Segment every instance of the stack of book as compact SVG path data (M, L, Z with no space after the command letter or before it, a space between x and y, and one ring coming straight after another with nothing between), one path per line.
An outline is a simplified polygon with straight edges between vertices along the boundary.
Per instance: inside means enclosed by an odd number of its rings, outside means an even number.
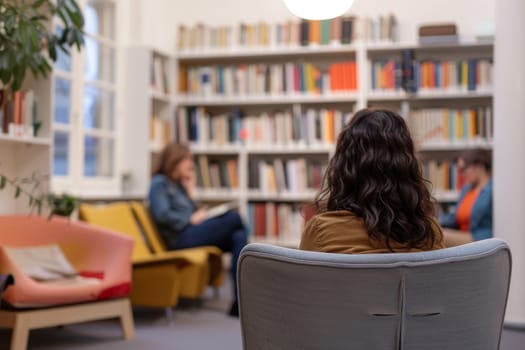
M34 125L37 120L37 106L33 90L17 91L11 93L4 89L0 89L0 132L15 137L33 137L33 133Z
M452 23L445 23L441 24L437 24L421 25L418 31L419 40L420 44L446 44L457 43L459 39L457 31L457 26Z

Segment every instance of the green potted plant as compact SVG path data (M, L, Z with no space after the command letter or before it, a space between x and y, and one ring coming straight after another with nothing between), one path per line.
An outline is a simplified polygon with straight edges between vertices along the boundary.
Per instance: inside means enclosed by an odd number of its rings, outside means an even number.
M84 22L82 11L75 0L3 0L0 4L0 82L11 91L16 91L20 89L29 70L37 78L46 78L52 70L52 62L57 60L58 49L68 54L71 47L76 46L79 50L84 42L84 34L83 30ZM57 33L49 23L53 17L57 19L62 30Z
M0 5L0 86L6 93L12 93L21 89L27 74L31 73L36 78L46 79L52 70L53 63L57 60L59 49L68 55L72 47L76 46L79 51L84 43L84 19L81 9L75 0L1 0ZM76 206L76 199L70 196L39 193L39 186L43 177L33 175L27 179L10 179L0 172L0 189L4 189L8 185L14 187L14 198L24 195L28 197L28 202L31 209L41 213L44 206L49 207L49 216L56 215L70 216ZM57 19L60 30L56 32L51 23L53 18ZM28 185L32 190L25 189L24 184ZM3 100L8 99L4 96Z

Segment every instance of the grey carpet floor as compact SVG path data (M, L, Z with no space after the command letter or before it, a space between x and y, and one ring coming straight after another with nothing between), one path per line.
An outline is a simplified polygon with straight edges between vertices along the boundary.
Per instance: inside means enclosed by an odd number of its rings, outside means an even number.
M134 309L135 330L136 334L135 339L128 341L122 340L121 331L117 320L110 320L71 325L58 328L49 328L30 331L28 350L103 350L107 349L116 350L144 350L169 349L178 350L190 349L241 350L242 346L239 320L227 315L231 301L230 286L226 284L221 289L218 298L214 297L211 290L207 291L200 306L183 303L174 310L174 319L170 324L167 320L164 311L160 309ZM0 330L0 350L9 350L10 330Z
M230 286L226 285L221 289L219 298L214 298L210 290L203 298L202 305L198 306L181 305L175 309L173 322L168 323L162 310L154 309L134 309L134 315L136 335L135 339L128 341L122 340L118 322L112 320L86 323L56 328L50 328L30 331L28 350L124 350L154 350L158 349L189 350L211 349L218 350L242 350L242 345L239 320L226 315L231 299ZM523 350L525 342L525 330L504 329L500 350ZM6 330L0 330L0 350L9 350L10 332Z

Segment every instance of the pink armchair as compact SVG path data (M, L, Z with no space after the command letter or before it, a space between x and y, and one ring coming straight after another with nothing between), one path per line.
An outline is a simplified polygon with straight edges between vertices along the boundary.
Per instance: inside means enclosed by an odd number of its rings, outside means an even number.
M129 338L133 337L133 322L128 297L131 285L131 256L133 244L132 240L122 235L105 229L94 227L84 223L57 217L50 220L44 217L34 216L0 216L0 274L12 274L16 283L6 289L2 299L17 309L13 311L0 311L0 327L14 328L11 349L25 349L29 329L105 318L120 317L125 337ZM99 278L99 282L92 284L72 284L64 285L53 283L41 283L27 276L10 258L6 251L7 247L41 246L50 244L58 244L75 269L81 273ZM47 307L46 309L26 310L17 308ZM84 303L80 305L70 305L76 303ZM25 325L22 330L18 325Z

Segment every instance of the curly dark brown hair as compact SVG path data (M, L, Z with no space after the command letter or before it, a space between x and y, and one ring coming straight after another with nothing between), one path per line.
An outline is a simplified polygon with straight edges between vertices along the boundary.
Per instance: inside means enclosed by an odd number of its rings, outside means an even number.
M434 207L427 183L422 176L420 163L415 154L414 145L406 124L402 117L392 111L377 109L364 109L357 112L338 137L335 154L331 159L323 181L323 188L316 198L315 203L318 213L339 210L349 210L363 219L370 238L384 239L388 248L392 251L391 244L392 240L410 248L421 248L435 243L437 226L434 220Z

